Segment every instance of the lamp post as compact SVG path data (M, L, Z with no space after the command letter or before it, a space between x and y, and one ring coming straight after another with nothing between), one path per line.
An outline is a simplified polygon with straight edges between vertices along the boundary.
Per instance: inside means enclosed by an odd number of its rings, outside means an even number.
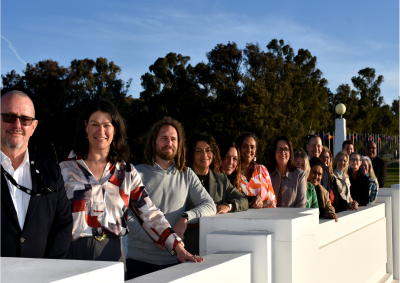
M342 150L342 144L344 140L345 142L346 136L346 121L342 116L346 111L346 107L344 104L340 103L334 108L336 112L339 116L339 118L335 119L335 143L334 154L336 157L336 154Z

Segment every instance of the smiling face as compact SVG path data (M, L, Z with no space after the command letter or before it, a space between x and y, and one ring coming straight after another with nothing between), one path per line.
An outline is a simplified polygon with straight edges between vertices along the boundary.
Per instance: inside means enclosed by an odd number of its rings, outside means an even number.
M114 126L112 125L112 121L111 117L109 113L100 111L97 111L91 114L88 121L85 120L86 131L88 139L89 145L89 149L96 150L102 150L109 149L114 137Z
M207 171L212 163L213 159L213 153L211 148L209 144L204 141L198 141L195 146L193 164L193 168L195 172L200 171Z
M349 156L354 152L354 148L353 144L346 144L344 148L342 150L346 151Z
M363 175L366 175L369 171L369 165L367 161L366 160L362 160L360 168Z
M371 160L377 156L377 147L375 142L369 142L366 147L366 153L371 159Z
M238 156L237 151L235 147L231 147L223 159L222 164L223 170L227 176L231 175L235 170L238 164Z
M277 163L278 166L287 166L290 156L290 151L289 144L284 140L279 140L277 143L276 149L275 152L275 156Z
M304 172L305 168L305 162L303 158L302 157L298 157L295 162L294 165L298 168L302 169Z
M322 167L318 165L315 165L311 168L309 176L307 181L314 185L314 187L315 187L320 184L320 182L322 178L323 173L323 169Z
M311 137L308 144L307 145L307 149L309 153L309 157L311 158L315 157L319 157L321 153L323 148L321 139L318 137Z
M343 171L346 169L347 161L347 156L345 155L341 155L336 165L338 169L338 170Z
M254 159L256 152L256 142L254 138L252 137L246 137L243 142L240 149L241 153L241 160L244 164L248 164Z
M319 156L320 160L324 162L325 166L329 167L330 163L331 163L331 159L329 153L327 151L323 151L320 156L320 158Z
M361 164L361 160L359 155L357 154L352 154L350 158L350 166L352 170L357 171L359 170Z
M18 117L13 123L5 123L2 116L1 123L1 144L3 152L7 150L12 150L17 149L26 150L28 145L29 139L33 134L37 125L38 120L34 120L30 126L26 126L22 125ZM32 102L29 98L13 94L9 94L1 100L1 113L9 114L13 114L19 116L34 117L34 110Z
M156 155L162 159L167 161L172 160L175 156L177 152L178 144L178 135L176 130L173 126L167 125L163 125L160 129L158 133L157 138L155 143Z

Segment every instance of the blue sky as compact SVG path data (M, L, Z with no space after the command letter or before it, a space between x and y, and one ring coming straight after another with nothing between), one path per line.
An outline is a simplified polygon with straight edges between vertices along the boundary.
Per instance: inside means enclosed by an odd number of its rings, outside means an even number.
M281 39L290 44L296 52L301 48L308 49L318 60L318 67L329 82L328 87L334 92L339 85L345 83L351 84L351 77L356 76L358 71L366 67L375 68L378 75L383 75L385 80L381 88L385 102L389 104L399 96L399 4L398 0L368 1L300 1L296 0L278 1L131 1L126 0L68 1L14 1L1 2L1 75L14 70L21 74L26 63L36 63L41 60L50 59L58 61L61 65L68 66L72 60L77 59L104 57L120 66L122 70L120 78L124 80L133 79L129 94L137 98L141 91L140 78L157 59L171 52L179 53L192 58L190 62L193 66L202 61L207 62L205 54L220 43L236 42L240 48L244 48L247 42L258 43L265 50L268 43L274 38Z

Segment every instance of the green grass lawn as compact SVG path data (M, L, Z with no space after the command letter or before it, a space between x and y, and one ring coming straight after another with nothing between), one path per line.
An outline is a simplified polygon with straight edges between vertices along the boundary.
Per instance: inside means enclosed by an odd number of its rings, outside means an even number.
M392 184L399 184L399 162L394 162L396 163L388 164L387 167L387 178L384 187L389 188L390 188Z

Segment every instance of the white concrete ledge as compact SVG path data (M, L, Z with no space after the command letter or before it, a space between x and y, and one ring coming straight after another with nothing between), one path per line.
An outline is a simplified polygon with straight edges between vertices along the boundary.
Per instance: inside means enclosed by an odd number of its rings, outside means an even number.
M163 282L186 283L186 282L195 283L227 282L232 283L250 283L251 277L250 267L251 267L251 253L237 253L221 253L204 256L205 261L201 263L192 263L190 262L181 264L155 272L127 281L125 282L140 283L158 283Z
M27 282L32 283L57 282L67 283L78 283L83 282L87 283L92 282L109 282L120 283L124 282L124 264L120 262L86 261L70 260L41 259L21 258L7 258L3 257L1 260L1 282L4 283Z

